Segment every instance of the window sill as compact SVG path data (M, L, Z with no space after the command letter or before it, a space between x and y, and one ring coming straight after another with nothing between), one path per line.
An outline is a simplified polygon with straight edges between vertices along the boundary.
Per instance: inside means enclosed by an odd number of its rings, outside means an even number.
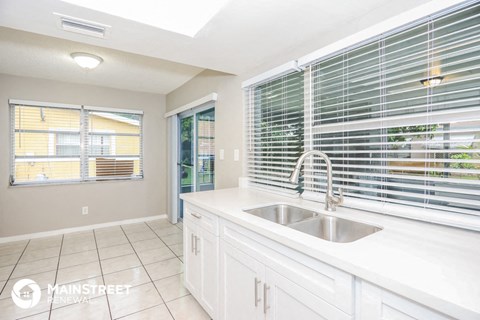
M140 178L134 178L118 179L98 180L76 181L56 182L40 183L36 183L28 184L30 183L23 184L9 185L8 188L16 189L17 188L43 187L54 186L78 185L87 185L100 183L102 184L109 183L132 182L139 181L143 181L144 177Z

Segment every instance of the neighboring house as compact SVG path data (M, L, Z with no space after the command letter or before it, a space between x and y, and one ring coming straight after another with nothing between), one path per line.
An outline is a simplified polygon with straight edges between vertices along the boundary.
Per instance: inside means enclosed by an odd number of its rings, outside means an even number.
M17 181L78 179L81 175L80 160L81 155L80 138L80 116L78 110L70 110L50 108L34 108L26 106L15 110L15 151L15 177ZM88 123L88 150L86 150L88 159L88 177L130 175L139 173L140 163L140 122L117 114L104 112L90 112ZM123 168L120 173L119 167Z

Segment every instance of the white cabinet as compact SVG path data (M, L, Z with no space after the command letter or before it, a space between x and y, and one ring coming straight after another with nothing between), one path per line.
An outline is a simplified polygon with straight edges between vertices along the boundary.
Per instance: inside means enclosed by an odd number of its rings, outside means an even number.
M359 290L357 290L356 303L356 319L361 320L446 320L454 319L434 311L426 307L381 288L364 281L358 281Z
M184 222L184 251L185 279L185 285L194 296L198 296L199 290L200 292L201 280L200 258L198 255L198 249L196 249L198 245L198 234L199 236L198 230L199 228L194 224L186 220Z
M253 320L264 318L262 299L262 286L265 278L264 274L265 270L265 266L253 258L222 241L220 245L220 274L221 278L220 295L220 318L227 320Z
M200 209L186 205L186 212L187 214L184 221L184 242L185 286L213 319L217 319L218 297L218 274L219 243L218 236L211 232L215 230L212 226L211 222L216 220L209 215L205 215ZM194 218L189 217L193 213ZM206 220L208 224L203 223Z
M219 252L218 237L207 231L201 228L200 227L198 247L198 250L201 280L200 281L200 299L205 310L214 318L216 318L218 303L218 286L219 282L218 261Z
M267 261L268 257L249 252L247 244L241 243L243 239L237 238L236 248L233 244L234 240L231 231L229 241L221 240L220 245L220 273L221 277L220 300L220 318L224 320L289 320L293 319L312 320L322 320L326 319L339 320L349 320L351 316L328 303L322 298L296 283L302 269L291 269L288 261L281 270L282 274L273 269ZM321 282L320 276L316 279L311 279L310 283ZM330 291L331 296L336 296L335 292ZM312 292L317 289L314 284ZM244 250L238 250L242 245ZM303 284L302 279L298 282ZM332 282L332 278L327 281Z
M266 275L266 280L264 286L264 301L265 305L266 319L273 320L289 320L293 319L312 320L321 320L328 319L343 320L351 319L351 317L325 302L324 300L313 294L304 288L299 286L289 279L272 270L267 268Z

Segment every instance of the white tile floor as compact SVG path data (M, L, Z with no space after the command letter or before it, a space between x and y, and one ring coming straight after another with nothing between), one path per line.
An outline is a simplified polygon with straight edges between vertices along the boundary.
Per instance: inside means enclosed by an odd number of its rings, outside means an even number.
M173 225L163 219L145 223L131 224L57 236L0 244L0 319L54 320L59 319L110 319L201 320L210 318L183 285L183 263L182 224ZM105 294L94 292L87 295L76 295L77 301L81 298L81 302L75 303L62 298L66 293L54 293L54 303L48 302L48 285L65 284L130 285L129 294ZM16 306L11 298L10 293L15 282L24 278L33 279L42 289L41 301L34 308L22 309Z

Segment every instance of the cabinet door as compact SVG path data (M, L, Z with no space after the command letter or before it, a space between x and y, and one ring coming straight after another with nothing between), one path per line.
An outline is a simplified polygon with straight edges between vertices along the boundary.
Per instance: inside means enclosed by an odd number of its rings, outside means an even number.
M226 320L252 320L264 318L263 307L263 289L265 268L263 264L254 259L228 244L223 241L220 244L220 253L221 279L220 284L221 288L220 293L220 318Z
M201 276L200 297L202 305L209 314L216 320L216 316L218 305L218 284L219 280L218 267L218 238L211 233L203 229L199 229L200 233L200 239L197 244L198 250L197 250L201 268Z
M266 314L268 320L289 320L293 319L312 320L322 320L326 319L343 320L351 319L351 317L323 300L302 287L299 286L287 278L268 268L266 270L266 278L264 307Z
M201 282L200 263L200 259L196 252L196 244L198 244L198 240L196 240L198 236L197 231L197 226L185 219L184 224L184 252L185 274L185 285L188 290L197 298L200 291Z
M404 298L386 290L366 282L360 282L360 289L356 298L357 308L357 319L362 320L448 320L454 319L436 312L426 307Z

